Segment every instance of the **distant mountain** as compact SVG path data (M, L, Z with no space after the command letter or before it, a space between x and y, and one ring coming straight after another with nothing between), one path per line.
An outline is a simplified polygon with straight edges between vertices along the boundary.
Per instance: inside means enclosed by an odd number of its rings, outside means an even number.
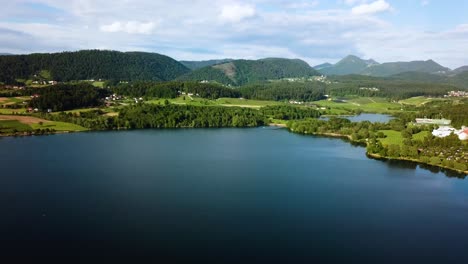
M102 50L84 50L75 52L51 53L23 55L4 56L0 56L0 81L5 82L14 82L15 79L31 79L35 75L41 72L47 72L47 76L54 80L63 81L93 79L136 80L158 80L163 81L172 80L179 76L188 73L190 70L179 62L167 56L155 53L106 51Z
M217 59L219 60L214 60L196 61L180 61L183 65L192 70L193 70L205 67L228 62L232 61L234 59Z
M453 70L452 73L457 74L464 72L467 72L468 70L468 66L464 66L460 67L456 69Z
M197 80L195 81L209 80L216 81L224 84L237 85L242 85L256 82L286 78L302 77L318 75L320 74L304 61L297 59L267 58L266 59L254 60L234 60L229 62L201 68L193 71L179 78L182 80Z
M14 54L8 53L0 53L0 56L5 55L12 55Z
M318 71L328 68L333 67L333 64L327 62L327 63L320 64L313 67L314 69Z
M363 70L360 74L375 76L383 76L381 77L389 76L405 72L420 72L438 74L447 74L451 69L444 67L432 60L428 60L426 61L422 61L400 62L390 62L377 65L373 65Z
M368 60L364 60L358 57L353 55L349 55L341 60L335 64L328 67L323 68L319 71L327 75L341 75L356 74L360 74L369 67L376 65L378 65L378 63L372 59Z
M400 62L389 62L380 64L374 60L365 60L353 55L349 55L335 64L330 66L325 64L327 66L319 70L322 73L328 75L345 75L352 74L367 75L381 77L388 77L402 73L413 72L418 72L434 74L445 74L451 71L449 68L444 67L432 60L422 61Z

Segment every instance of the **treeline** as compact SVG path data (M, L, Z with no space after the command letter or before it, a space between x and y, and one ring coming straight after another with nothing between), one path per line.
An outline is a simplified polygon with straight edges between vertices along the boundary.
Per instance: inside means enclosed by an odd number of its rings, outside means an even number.
M281 101L286 100L309 101L316 101L324 98L325 84L317 82L297 82L280 81L276 82L271 82L248 85L241 87L240 91L243 97L247 99L266 100Z
M103 116L103 112L99 110L76 113L60 113L55 115L45 114L40 114L41 117L56 121L70 122L93 130L132 129L155 128L197 128L220 127L254 127L264 125L267 123L265 116L260 111L252 109L232 107L212 107L181 105L160 105L138 104L123 108L119 111L119 115L115 117Z
M111 88L114 93L136 97L145 97L168 98L174 98L178 96L179 92L198 94L201 98L215 99L223 97L237 98L241 96L239 91L235 89L229 88L219 84L213 83L185 82L176 81L168 82L149 82L139 81L139 82L120 84Z
M454 104L450 101L444 102L438 102L430 103L426 104L419 109L418 117L437 118L444 118L452 120L451 125L457 127L468 126L468 100L465 99L463 103Z
M30 94L37 93L38 95L29 102L29 107L37 108L41 111L46 111L50 109L54 111L60 111L71 110L77 108L81 108L99 106L103 104L103 98L109 95L109 90L97 88L89 84L82 83L74 85L66 84L61 84L38 89L28 89L23 93Z
M338 97L351 95L355 95L367 97L384 97L396 100L404 99L417 96L425 96L440 97L444 95L449 91L458 90L461 88L448 84L439 83L419 82L403 81L386 78L380 78L352 75L350 76L336 76L332 77L332 83L327 88L327 93L334 97ZM376 88L379 90L371 89L365 89L368 88Z
M124 52L97 50L82 50L84 51L43 54L17 55L0 56L0 82L9 83L16 83L16 79L32 79L42 71L49 71L51 79L58 81L85 80L91 79L124 80L128 81L133 80L152 80L169 81L188 72L190 70L180 63L169 57L155 53L133 52Z

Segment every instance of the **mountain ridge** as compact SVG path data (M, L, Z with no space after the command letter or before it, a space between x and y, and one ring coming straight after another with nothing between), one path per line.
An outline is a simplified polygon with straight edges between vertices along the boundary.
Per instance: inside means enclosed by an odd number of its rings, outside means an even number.
M423 61L423 60L404 62L400 61L396 62L391 62L379 63L372 59L365 60L353 55L349 55L332 65L331 66L319 69L320 72L327 75L345 75L352 74L367 75L379 77L387 77L406 72L420 72L431 73L446 74L450 72L450 69L439 64L431 59Z
M205 67L195 70L179 78L181 80L204 81L202 80L216 81L225 84L238 86L250 83L258 82L277 79L303 77L318 75L320 74L303 60L297 59L271 58L263 58L265 59L253 60L235 60L228 62Z

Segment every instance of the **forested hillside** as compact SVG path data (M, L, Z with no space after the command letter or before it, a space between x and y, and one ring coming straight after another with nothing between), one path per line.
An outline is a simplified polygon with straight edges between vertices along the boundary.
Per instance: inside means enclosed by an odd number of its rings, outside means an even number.
M18 55L6 56L0 56L0 82L10 83L14 83L16 79L34 79L38 75L45 75L45 79L60 81L81 80L91 79L122 80L158 80L165 81L173 79L190 71L187 67L169 57L155 53L133 52L104 51L100 50L82 50L84 51L43 54Z
M217 60L213 60L195 61L180 61L183 65L192 70L214 65L219 64L226 63L232 61L232 59L219 59Z
M219 64L199 69L181 77L180 80L187 80L200 81L205 80L216 81L221 83L239 86L268 80L275 80L285 78L301 77L318 75L319 73L302 60L295 59L266 58L268 59L254 60L235 60L227 63Z

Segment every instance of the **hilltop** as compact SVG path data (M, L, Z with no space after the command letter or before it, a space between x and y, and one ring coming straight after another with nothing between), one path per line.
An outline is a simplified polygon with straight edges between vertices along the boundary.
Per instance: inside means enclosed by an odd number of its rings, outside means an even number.
M386 77L406 72L415 72L437 74L445 74L450 72L449 68L444 67L432 60L403 62L387 62L381 64L371 59L365 60L353 55L349 55L335 64L322 64L315 67L315 69L326 75L344 75L355 74L382 77Z
M201 81L205 80L216 81L220 83L239 86L240 85L262 81L271 80L275 80L285 78L304 77L318 75L320 74L304 61L298 59L266 58L267 59L253 60L235 60L228 62L205 67L195 70L190 73L183 76L178 79L185 80Z
M45 79L60 81L83 80L89 79L138 80L157 80L164 81L171 80L190 71L189 69L177 61L167 56L155 53L137 52L124 52L100 50L82 50L84 51L56 53L43 53L39 54L0 56L0 82L13 82L17 79L32 79L39 76Z

